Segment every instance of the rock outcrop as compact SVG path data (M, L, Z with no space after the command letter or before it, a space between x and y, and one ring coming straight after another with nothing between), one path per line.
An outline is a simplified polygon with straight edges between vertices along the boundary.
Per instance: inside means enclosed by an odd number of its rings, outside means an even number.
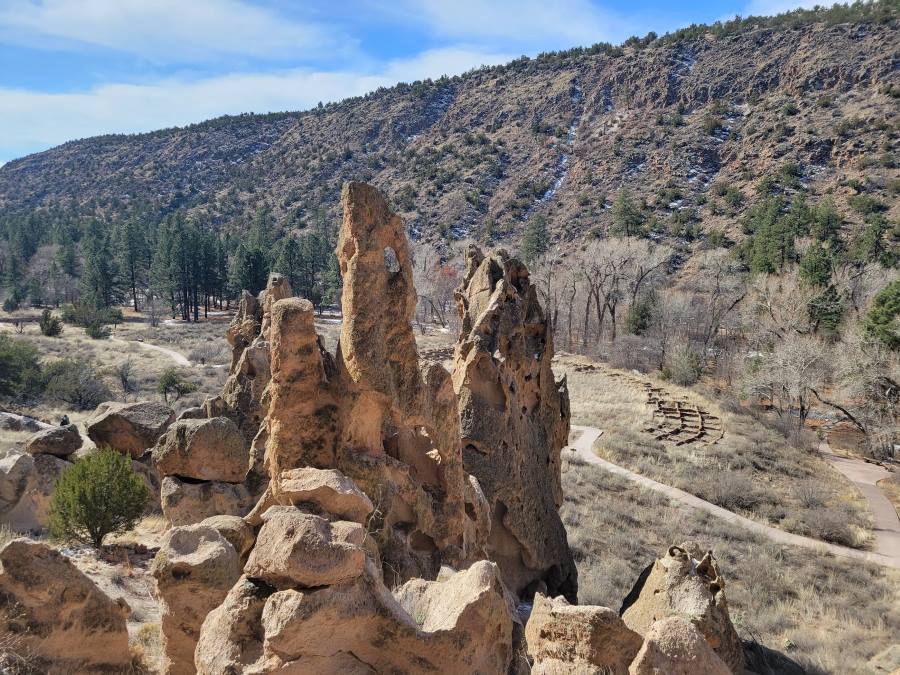
M486 257L473 245L466 253L466 268L462 285L455 293L462 326L454 357L453 380L458 399L465 469L477 478L491 507L492 525L486 553L500 565L506 584L517 593L533 593L536 582L544 582L551 595L561 594L574 602L577 597L577 574L558 511L563 498L560 481L560 451L568 441L569 421L568 395L565 380L556 382L551 366L553 351L552 330L542 311L525 265L502 252Z
M627 675L629 666L640 649L643 641L640 635L628 628L616 612L608 608L596 606L572 606L562 598L548 598L541 594L536 594L531 614L526 625L525 634L529 656L533 659L532 675L566 675L570 673L608 673L612 675Z
M166 673L173 675L190 675L194 673L194 653L202 624L208 613L219 605L240 575L239 554L228 540L213 527L204 523L182 527L174 527L165 534L151 567L151 572L156 579L162 614L162 631L167 662Z
M27 658L34 671L58 675L73 673L124 672L130 664L126 618L129 608L122 602L115 602L99 590L93 582L57 551L41 543L25 539L14 539L0 549L0 634L4 639L4 648ZM16 672L13 663L10 672Z
M739 673L743 670L732 671L716 654L694 624L684 617L674 616L653 623L646 635L645 640L628 671L629 675L721 675L729 675L733 672Z
M170 426L153 450L153 460L160 474L164 476L177 476L196 480L238 483L243 482L248 471L249 449L247 442L235 423L227 417L216 417L211 419L192 419L176 421Z
M63 470L71 466L70 462L51 454L38 454L32 455L13 450L0 460L0 521L18 532L30 532L43 530L47 527L49 518L49 509L56 482Z
M38 432L25 440L25 451L31 454L48 454L63 458L66 458L75 453L82 445L82 439L76 425L70 424L65 426L53 427Z
M253 507L257 497L242 483L235 484L218 481L197 481L183 480L174 476L167 476L162 479L160 491L160 500L163 513L171 525L176 526L194 524L212 516L222 515L245 516Z
M90 439L98 446L109 446L136 459L140 458L148 449L152 447L175 419L174 412L166 405L156 402L140 402L130 404L107 402L99 406L87 423L87 432Z
M671 546L664 557L655 561L641 576L623 604L621 615L627 626L636 632L647 637L652 626L658 621L673 616L683 617L693 623L717 655L733 672L741 672L743 665L743 652L741 642L731 621L724 591L724 582L711 551L703 553L696 544L689 542L678 546Z

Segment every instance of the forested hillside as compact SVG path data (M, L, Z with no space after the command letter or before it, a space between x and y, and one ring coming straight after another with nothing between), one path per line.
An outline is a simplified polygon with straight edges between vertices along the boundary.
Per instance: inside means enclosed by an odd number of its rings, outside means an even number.
M464 243L472 241L518 253L530 264L562 348L601 356L628 367L659 370L678 381L691 382L704 373L803 421L813 404L831 407L884 451L896 437L900 294L897 268L900 251L900 116L900 37L897 2L886 1L733 21L550 54L440 80L404 84L305 112L220 118L181 129L79 140L0 167L0 264L5 312L30 305L65 305L66 317L97 332L118 304L192 320L236 298L242 289L261 290L270 270L286 273L295 291L320 305L334 303L341 291L333 253L341 184L349 180L369 181L381 189L404 219L414 240L421 318L450 324Z

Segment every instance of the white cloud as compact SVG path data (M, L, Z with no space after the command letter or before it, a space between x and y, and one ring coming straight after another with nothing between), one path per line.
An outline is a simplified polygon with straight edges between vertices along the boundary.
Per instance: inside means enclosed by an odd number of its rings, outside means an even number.
M752 0L745 7L742 16L770 16L790 11L795 9L802 8L810 9L818 5L830 6L830 3L821 0Z
M512 55L485 52L470 48L454 47L423 52L414 58L389 62L377 72L368 73L349 71L325 72L294 70L271 73L230 74L196 81L170 79L144 85L126 84L106 84L84 92L52 93L0 88L0 158L9 159L23 148L46 148L72 139L107 133L130 133L186 124L225 114L307 109L322 101L332 101L365 93L381 86L448 74L457 74L478 66L502 63L510 59Z
M543 0L494 0L487 2L480 0L406 0L399 5L406 10L407 17L424 21L435 34L463 39L484 38L502 39L518 44L554 42L568 47L618 39L629 34L626 22L612 13L604 11L588 0L558 0L554 3Z
M0 5L0 34L4 40L38 46L70 46L72 42L108 48L160 61L198 60L205 61L224 55L283 58L351 46L329 28L313 22L301 23L240 0L4 0Z

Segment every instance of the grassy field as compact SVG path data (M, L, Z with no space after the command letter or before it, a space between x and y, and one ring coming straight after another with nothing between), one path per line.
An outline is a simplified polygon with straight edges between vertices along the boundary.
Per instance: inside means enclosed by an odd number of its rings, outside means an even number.
M817 454L815 434L808 432L787 435L737 407L729 408L697 392L642 375L638 378L606 367L586 371L584 358L564 355L556 360L555 369L568 375L573 422L597 427L604 430L596 445L599 454L606 459L661 482L679 488L732 511L791 532L849 546L864 547L872 540L870 516L866 502L856 488ZM654 421L645 390L633 384L638 379L664 389L667 396L685 399L718 417L724 433L716 442L680 445L656 439L647 429Z
M708 515L691 512L660 495L586 464L567 451L563 453L563 483L566 499L561 512L579 572L579 601L584 604L597 604L617 609L642 569L671 545L691 540L714 551L726 581L726 593L732 618L742 639L757 641L799 662L810 673L862 674L874 672L865 665L870 658L892 644L900 632L900 573L876 566L847 561L814 552L777 545Z

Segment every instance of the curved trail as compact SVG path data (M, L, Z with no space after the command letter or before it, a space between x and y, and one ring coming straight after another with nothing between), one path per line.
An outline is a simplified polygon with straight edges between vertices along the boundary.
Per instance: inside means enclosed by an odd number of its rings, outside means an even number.
M179 352L170 349L146 342L142 342L135 340L127 340L117 337L112 337L111 340L124 344L137 344L145 348L150 349L165 354L179 365L186 367L192 367L192 362Z
M602 432L598 428L572 425L572 434L568 448L586 462L623 477L644 487L661 493L692 508L704 511L725 521L745 528L771 540L783 544L802 547L837 556L865 561L900 570L900 557L881 552L864 551L841 546L794 534L760 523L734 513L677 488L663 484L609 462L597 456L593 450L593 444Z
M892 504L877 485L879 480L889 477L891 473L880 465L834 454L827 443L823 442L819 447L820 454L838 471L854 484L867 500L873 515L874 525L873 529L876 541L875 549L880 553L895 558L900 558L900 520Z

